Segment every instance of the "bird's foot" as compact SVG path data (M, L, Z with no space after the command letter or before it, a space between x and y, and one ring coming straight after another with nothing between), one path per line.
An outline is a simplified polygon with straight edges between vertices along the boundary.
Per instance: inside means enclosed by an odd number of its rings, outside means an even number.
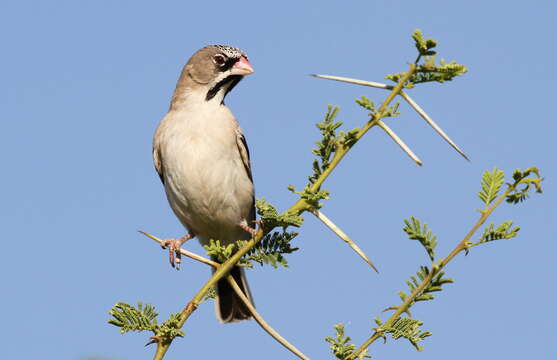
M253 238L257 233L257 229L253 228L248 225L246 220L242 220L239 224L240 227L245 231L251 234Z
M178 239L173 238L171 239L165 239L161 245L163 249L169 248L169 261L172 267L178 270L180 269L181 257L180 249L183 244L195 236L192 234L188 234Z

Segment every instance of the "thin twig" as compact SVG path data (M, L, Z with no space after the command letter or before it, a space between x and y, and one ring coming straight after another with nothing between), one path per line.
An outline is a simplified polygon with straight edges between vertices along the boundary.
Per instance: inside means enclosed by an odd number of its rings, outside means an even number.
M400 94L403 98L434 130L452 147L462 156L469 161L469 158L465 154L450 138L412 98L405 92L401 90ZM395 86L380 83L344 77L327 75L313 74L311 75L318 78L350 83L358 85L367 86L388 90L392 90Z
M226 278L229 283L245 305L250 311L256 321L262 328L265 331L278 342L301 359L306 360L310 359L290 343L268 324L256 310L249 300L244 294L232 276L228 275ZM221 264L196 254L180 248L180 253L183 255L218 269ZM148 237L162 245L164 241L150 234L143 231L137 231L140 233Z
M349 237L337 226L327 217L321 211L317 210L313 210L310 212L320 220L328 227L340 238L348 244L356 253L378 273L379 273L376 267L367 256L350 237Z

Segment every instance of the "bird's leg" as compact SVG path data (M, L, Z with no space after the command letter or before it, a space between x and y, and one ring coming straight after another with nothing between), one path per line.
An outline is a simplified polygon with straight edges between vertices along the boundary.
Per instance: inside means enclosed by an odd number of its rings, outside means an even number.
M164 249L169 248L169 260L172 267L178 270L180 269L181 257L180 249L183 244L195 236L195 235L191 232L178 239L172 238L163 240L161 247Z
M245 231L251 234L252 236L252 237L256 235L257 231L256 229L251 227L248 225L246 220L244 218L239 224L240 227Z

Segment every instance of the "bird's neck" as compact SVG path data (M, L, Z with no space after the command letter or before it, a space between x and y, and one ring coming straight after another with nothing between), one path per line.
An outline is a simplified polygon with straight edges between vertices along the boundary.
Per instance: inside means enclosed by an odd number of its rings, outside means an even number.
M206 99L207 89L193 89L185 87L185 88L177 88L173 95L169 110L170 111L180 111L197 109L201 111L216 110L225 106L223 102L223 95L218 94L209 100Z
M205 102L209 105L224 105L224 99L229 92L233 89L242 78L241 76L235 75L222 79L215 83L199 83L194 81L188 73L183 73L178 82L171 101L170 110L175 110L186 105L190 102Z
M222 103L222 98L216 97L207 101L206 99L206 95L210 88L205 88L201 86L196 86L192 87L188 86L177 86L172 98L170 105L170 110L177 110L193 106L201 105L214 106L220 106Z

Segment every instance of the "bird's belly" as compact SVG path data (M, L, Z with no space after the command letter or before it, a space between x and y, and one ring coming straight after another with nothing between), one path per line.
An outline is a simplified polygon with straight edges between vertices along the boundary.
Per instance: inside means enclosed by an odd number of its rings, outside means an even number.
M166 159L174 158L174 164L164 164L173 167L174 171L165 173L165 189L170 205L184 226L196 235L203 244L208 243L210 239L220 240L224 244L246 238L247 234L237 225L243 220L248 220L253 206L253 185L247 174L239 154L225 150L231 147L190 141L188 145L173 149L174 154Z

